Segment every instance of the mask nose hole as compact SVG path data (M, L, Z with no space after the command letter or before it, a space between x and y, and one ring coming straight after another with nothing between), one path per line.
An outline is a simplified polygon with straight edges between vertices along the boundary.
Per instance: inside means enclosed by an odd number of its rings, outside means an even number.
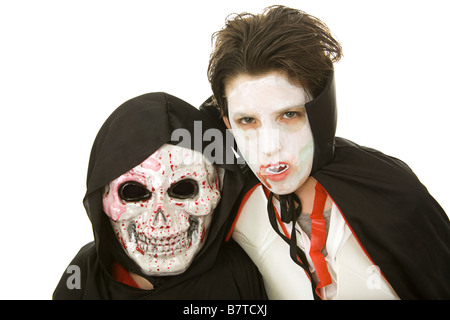
M165 224L167 224L167 218L162 209L163 208L158 208L155 214L154 221L154 225L158 225L162 223Z

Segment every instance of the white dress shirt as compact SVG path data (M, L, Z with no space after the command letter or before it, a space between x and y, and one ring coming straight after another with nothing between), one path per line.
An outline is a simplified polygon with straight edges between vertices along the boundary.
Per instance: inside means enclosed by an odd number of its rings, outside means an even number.
M263 277L269 299L276 300L294 300L313 299L311 283L305 271L298 266L290 257L289 246L273 229L268 219L267 206L267 199L261 184L253 192L247 200L240 212L231 237L245 250L258 268ZM333 203L331 211L330 221L326 244L327 253L326 260L328 269L333 283L319 290L322 299L399 299L394 291L375 265L369 259L346 223L337 206ZM297 244L306 254L312 272L314 272L314 266L309 256L310 240L307 234L297 224ZM279 213L279 205L278 200L274 198L273 202ZM291 224L285 224L288 231L292 230Z

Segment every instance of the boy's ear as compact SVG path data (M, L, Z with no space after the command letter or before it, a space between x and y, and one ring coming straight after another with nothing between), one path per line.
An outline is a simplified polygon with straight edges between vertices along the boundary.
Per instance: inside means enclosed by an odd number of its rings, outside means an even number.
M232 130L231 126L229 122L228 117L224 117L226 116L222 117L222 118L224 122L226 127L230 130Z

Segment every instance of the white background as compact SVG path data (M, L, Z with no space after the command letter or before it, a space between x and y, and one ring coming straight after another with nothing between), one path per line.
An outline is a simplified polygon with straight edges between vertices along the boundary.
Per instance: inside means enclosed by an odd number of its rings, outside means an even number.
M0 299L50 299L55 287L68 264L82 246L93 239L90 223L82 205L89 154L95 135L109 114L124 101L147 92L164 91L181 98L198 107L211 93L206 74L212 33L223 27L227 14L245 11L259 14L265 6L282 4L303 10L318 17L326 23L343 46L344 59L336 65L339 113L338 135L397 157L408 163L446 212L450 212L448 159L449 155L449 49L448 34L450 27L445 1L344 1L254 1L242 0L212 1L84 1L23 1L0 1L0 92L1 174L0 193L2 208L0 239Z

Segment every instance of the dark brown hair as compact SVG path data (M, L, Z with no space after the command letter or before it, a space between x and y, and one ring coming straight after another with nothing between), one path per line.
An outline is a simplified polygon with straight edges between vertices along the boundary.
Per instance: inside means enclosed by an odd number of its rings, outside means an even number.
M313 98L321 92L333 67L333 63L338 61L342 55L342 48L338 41L334 39L328 27L320 20L302 11L282 6L272 6L265 9L262 14L257 15L246 13L229 16L223 29L213 34L214 49L211 55L208 70L208 77L212 87L214 99L223 116L228 116L227 104L225 94L225 86L228 81L241 74L260 75L272 71L279 71L286 75L291 82L301 85Z

